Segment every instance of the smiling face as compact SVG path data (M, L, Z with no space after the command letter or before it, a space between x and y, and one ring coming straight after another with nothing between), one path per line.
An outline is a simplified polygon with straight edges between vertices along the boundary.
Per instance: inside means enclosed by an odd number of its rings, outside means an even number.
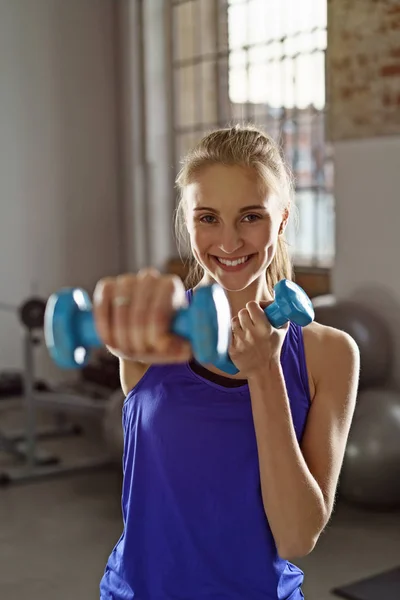
M217 165L203 167L192 180L185 190L185 197L187 204L186 221L193 255L205 271L205 281L214 280L228 291L239 291L266 279L266 270L271 262L276 251L278 237L281 226L285 226L288 214L275 194L262 193L259 178L255 170L249 167Z

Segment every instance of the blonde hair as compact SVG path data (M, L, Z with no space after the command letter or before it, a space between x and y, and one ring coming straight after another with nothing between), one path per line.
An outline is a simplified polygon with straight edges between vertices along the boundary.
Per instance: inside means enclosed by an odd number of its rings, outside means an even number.
M201 168L211 164L237 165L251 167L255 170L259 177L261 189L264 194L268 190L274 192L282 202L282 209L287 208L293 203L293 184L291 174L280 153L278 146L270 136L253 126L236 126L229 128L219 129L210 133L201 139L198 143L183 159L182 166L176 178L176 185L180 193L179 201L175 213L175 232L180 254L181 244L187 244L189 240L186 224L186 216L187 206L184 193L185 189L192 181ZM278 238L277 249L266 273L268 287L271 291L276 283L282 279L293 279L292 265L286 242L282 233ZM189 272L185 282L187 288L196 286L203 277L203 269L191 255L189 261Z

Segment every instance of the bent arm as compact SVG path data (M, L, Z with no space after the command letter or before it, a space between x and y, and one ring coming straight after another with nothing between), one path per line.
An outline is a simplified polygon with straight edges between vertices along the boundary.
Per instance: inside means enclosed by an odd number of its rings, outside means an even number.
M358 383L359 361L358 348L350 337L338 331L324 329L324 333L317 339L312 350L316 391L310 408L301 448L295 434L283 372L280 364L273 364L265 374L249 381L259 458L262 496L265 510L280 556L287 559L306 555L312 551L331 514L338 480L355 405Z

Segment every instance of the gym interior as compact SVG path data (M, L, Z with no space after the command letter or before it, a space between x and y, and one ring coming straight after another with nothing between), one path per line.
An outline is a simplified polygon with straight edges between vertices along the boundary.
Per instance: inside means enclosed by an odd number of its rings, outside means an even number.
M295 175L298 221L288 231L296 280L312 300L317 321L347 331L359 345L361 361L360 387L333 515L312 553L296 562L305 571L304 593L306 600L399 600L400 594L400 285L398 277L399 231L398 175L400 164L400 8L398 0L155 0L0 0L1 153L0 186L3 205L0 242L1 295L0 303L0 597L9 600L96 600L106 560L122 532L121 502L122 402L117 360L101 347L93 351L82 369L62 369L51 360L43 335L45 307L52 293L64 287L81 288L91 294L98 279L149 266L184 277L187 267L175 244L172 222L177 197L174 181L183 154L208 130L234 123L256 123L277 139Z

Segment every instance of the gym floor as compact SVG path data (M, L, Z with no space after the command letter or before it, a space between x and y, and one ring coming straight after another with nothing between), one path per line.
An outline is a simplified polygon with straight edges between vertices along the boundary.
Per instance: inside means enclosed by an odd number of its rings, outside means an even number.
M108 555L121 533L120 487L121 479L117 470L105 470L0 489L0 597L9 600L39 599L44 600L99 600L98 586ZM312 554L296 562L305 572L304 592L306 600L331 600L338 597L330 594L331 588L379 573L400 564L400 512L379 514L356 510L338 502L331 521ZM52 445L72 457L99 451L99 433L93 426L90 439L59 440ZM0 423L4 426L5 418L2 410Z

